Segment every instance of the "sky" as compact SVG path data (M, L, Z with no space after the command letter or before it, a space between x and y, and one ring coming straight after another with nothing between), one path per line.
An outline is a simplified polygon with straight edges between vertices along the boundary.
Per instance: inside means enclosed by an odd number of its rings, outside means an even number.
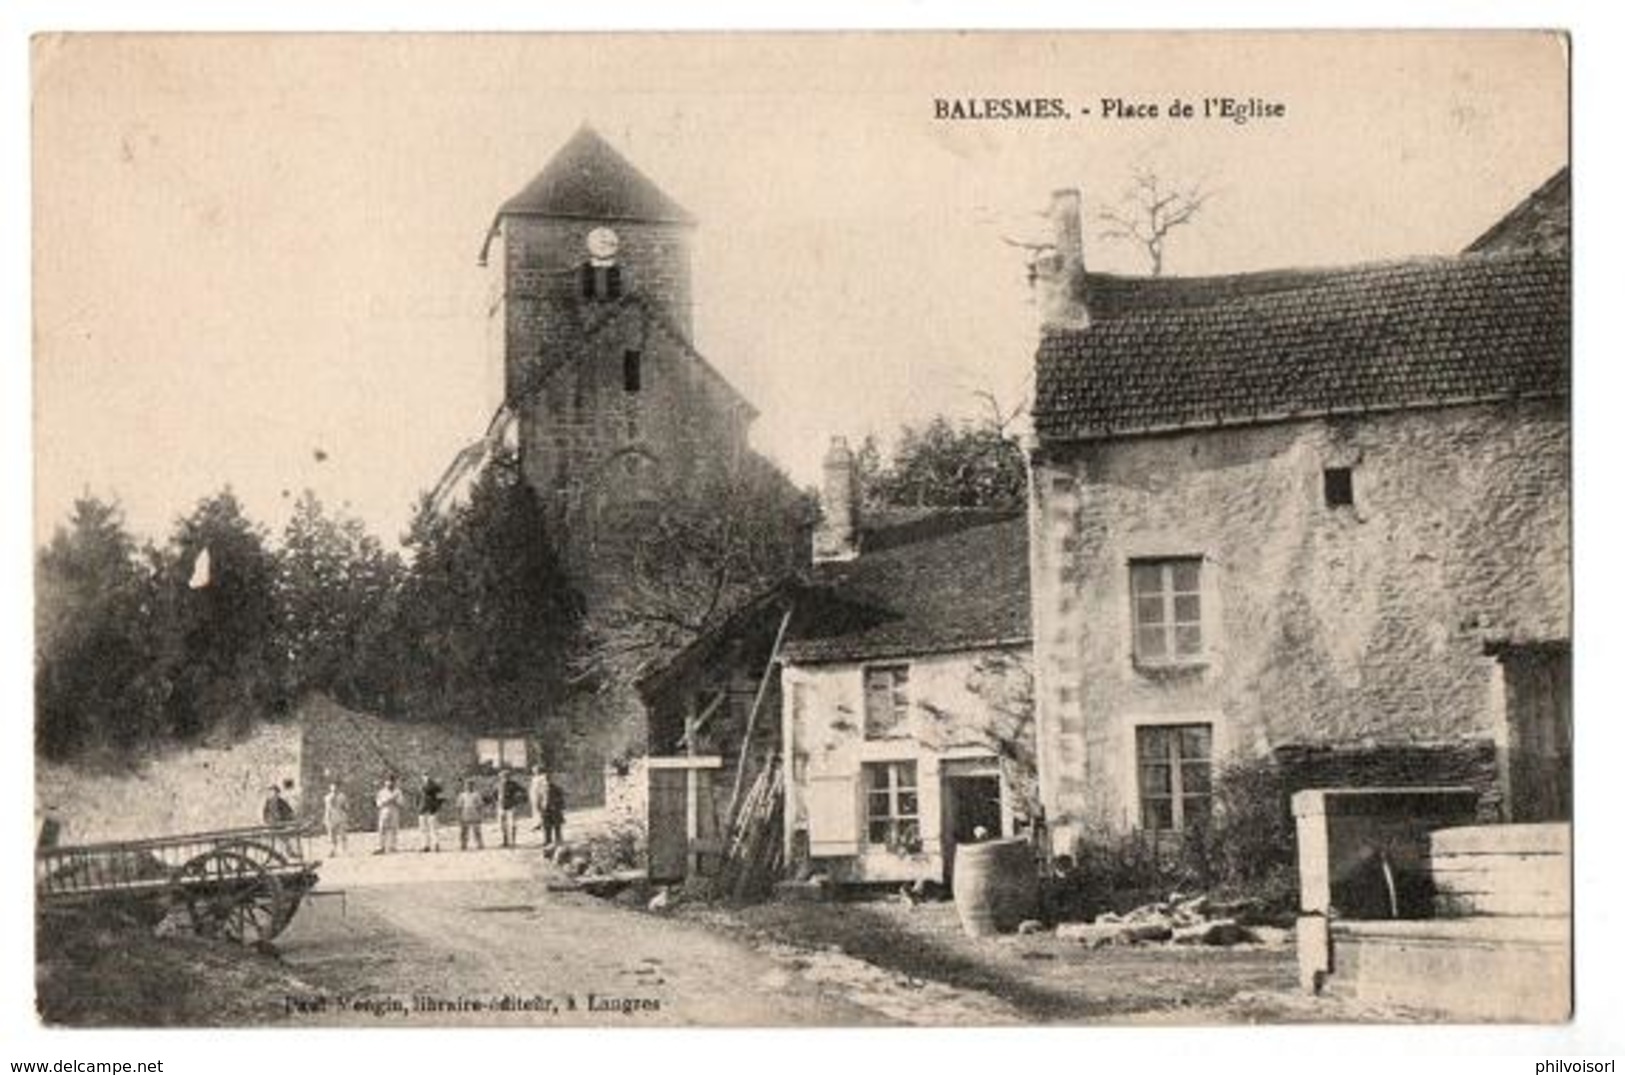
M493 281L476 257L496 206L523 186L582 122L589 122L700 221L694 244L696 344L760 411L752 443L807 486L831 434L892 436L902 423L985 415L987 392L1009 411L1030 393L1036 316L1017 240L1043 236L1038 214L1055 187L1080 186L1090 217L1116 199L1138 166L1213 192L1198 221L1170 240L1167 272L1188 275L1456 252L1567 160L1567 57L1560 37L1510 33L1273 35L296 36L77 36L36 38L33 55L35 542L46 540L83 492L117 499L138 536L160 538L200 499L228 483L273 533L307 486L393 543L415 499L487 421L499 391L485 314ZM1103 118L1102 98L1158 104L1223 95L1284 103L1284 117L1250 122ZM1066 122L935 120L937 97L1060 97L1074 114ZM1103 239L1090 221L1084 256L1093 270L1144 271L1135 250Z

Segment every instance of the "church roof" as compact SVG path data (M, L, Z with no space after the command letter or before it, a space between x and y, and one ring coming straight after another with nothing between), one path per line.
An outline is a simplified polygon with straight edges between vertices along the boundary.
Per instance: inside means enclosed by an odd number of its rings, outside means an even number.
M691 224L696 220L617 151L590 126L583 124L528 185L504 203L496 216L527 215L583 219L637 221Z

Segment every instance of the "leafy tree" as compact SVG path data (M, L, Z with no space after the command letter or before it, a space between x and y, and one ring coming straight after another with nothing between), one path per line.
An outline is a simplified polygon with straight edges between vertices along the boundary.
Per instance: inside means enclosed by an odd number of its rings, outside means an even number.
M809 549L813 503L766 460L747 454L736 467L707 474L691 489L669 489L647 505L634 524L626 522L618 529L630 538L612 585L600 588L588 610L584 648L578 656L578 667L586 677L627 685L717 623L749 599L806 566Z
M916 507L972 507L1018 510L1026 501L1026 469L1021 448L1007 431L1009 420L988 419L954 424L941 415L920 426L905 426L889 460L880 461L870 439L859 450L860 475L869 506Z
M473 485L467 502L440 512L425 495L403 540L411 561L399 588L389 663L398 685L393 708L424 716L440 716L471 726L492 723L529 723L563 687L569 650L579 622L579 602L553 548L541 505L509 452L492 458Z
M170 733L179 738L190 738L220 726L238 732L255 716L278 708L284 700L280 685L283 658L277 649L276 560L267 547L264 529L248 519L230 487L199 502L191 514L177 521L166 548L152 554L158 593L158 626L162 648L159 658L169 685L166 709Z
M385 650L391 629L395 594L403 569L399 556L385 550L355 517L328 514L312 490L302 494L285 529L277 559L276 592L279 650L286 663L286 686L294 698L312 690L323 690L345 704L373 708L382 704L388 687Z
M153 672L154 645L151 617L154 589L117 505L86 496L76 501L69 524L58 529L36 560L36 749L46 758L61 759L85 752L127 752L157 735L162 725L162 689Z

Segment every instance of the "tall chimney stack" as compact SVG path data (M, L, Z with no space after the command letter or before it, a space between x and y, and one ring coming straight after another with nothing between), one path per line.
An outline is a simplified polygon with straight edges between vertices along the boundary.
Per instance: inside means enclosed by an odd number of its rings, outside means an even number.
M1090 321L1084 297L1084 266L1080 192L1075 188L1063 188L1053 192L1047 215L1051 231L1051 247L1035 261L1034 268L1043 332L1088 328Z
M813 537L813 563L850 561L858 556L858 540L860 491L855 458L843 436L833 436L822 465L823 483L820 499L820 518Z

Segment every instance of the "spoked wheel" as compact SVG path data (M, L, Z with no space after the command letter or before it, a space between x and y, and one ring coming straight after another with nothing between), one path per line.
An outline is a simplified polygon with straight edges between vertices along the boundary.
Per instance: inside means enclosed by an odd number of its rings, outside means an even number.
M240 846L213 849L188 861L175 877L184 898L194 932L201 936L224 937L246 946L268 941L278 935L291 919L296 902L288 897L275 873L254 855Z

